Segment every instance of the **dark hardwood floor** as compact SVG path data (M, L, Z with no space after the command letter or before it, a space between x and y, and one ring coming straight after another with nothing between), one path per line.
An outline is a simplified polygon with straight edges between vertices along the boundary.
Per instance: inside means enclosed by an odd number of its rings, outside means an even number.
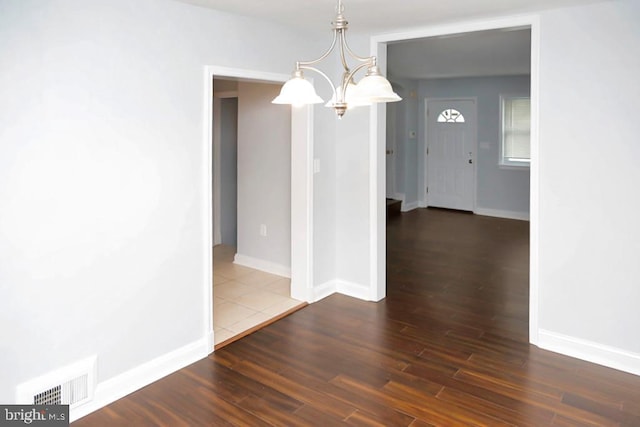
M74 423L74 426L139 426L148 425L187 426L324 426L343 425L366 426L597 426L640 426L640 377L537 349L528 343L528 223L433 209L419 209L393 219L388 226L388 298L378 303L370 303L339 295L330 296L215 352L208 357Z

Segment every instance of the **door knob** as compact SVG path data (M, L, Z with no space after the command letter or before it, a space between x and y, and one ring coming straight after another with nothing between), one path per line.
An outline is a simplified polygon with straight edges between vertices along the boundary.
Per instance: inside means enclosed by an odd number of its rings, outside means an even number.
M470 158L468 161L469 164L472 164L473 162L472 158L471 160Z

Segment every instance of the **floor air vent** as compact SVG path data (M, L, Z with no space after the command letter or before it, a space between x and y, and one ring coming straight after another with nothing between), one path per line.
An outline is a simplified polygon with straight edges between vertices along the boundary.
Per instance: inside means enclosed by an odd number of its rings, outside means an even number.
M95 386L96 368L96 358L92 357L22 384L17 388L17 403L43 405L70 405L71 408L85 403L93 398L93 390Z
M62 399L62 395L61 391L62 387L58 385L50 389L40 393L36 394L33 399L33 404L38 405L58 405L63 404Z

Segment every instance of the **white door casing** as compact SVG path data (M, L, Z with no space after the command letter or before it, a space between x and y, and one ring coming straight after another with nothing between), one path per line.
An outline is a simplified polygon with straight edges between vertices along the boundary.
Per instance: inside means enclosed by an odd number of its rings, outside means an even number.
M426 198L428 206L447 208L468 211L473 211L475 207L476 175L477 116L476 99L427 99L427 127L426 131L427 139L427 176Z
M387 106L386 152L386 198L396 198L396 187L395 183L396 173L396 104L390 102Z
M376 55L380 69L385 73L387 60L387 44L402 41L506 28L531 27L531 154L530 177L530 245L529 280L530 284L529 307L529 343L539 345L539 312L540 308L539 273L539 208L540 204L539 183L539 131L538 127L540 82L540 41L541 35L539 14L521 14L506 17L467 21L419 28L395 33L386 33L372 36L370 42L371 54ZM386 233L384 211L384 161L385 111L381 104L376 108L371 108L370 123L370 135L371 147L375 147L375 155L370 158L370 216L372 223L370 229L371 250L370 255L371 289L377 300L386 297L386 246L378 243L386 241Z
M312 107L292 109L291 140L292 149L291 160L291 296L296 299L312 302L313 252L313 124ZM204 185L202 198L205 199L203 216L211 220L205 222L210 229L206 230L202 248L204 269L203 274L203 306L205 314L203 324L208 349L214 350L213 309L213 236L213 140L213 77L229 77L259 81L284 83L289 79L290 75L218 66L205 66L203 70L203 143L205 154L202 167L207 171L209 179Z
M228 91L224 92L214 92L213 107L213 185L213 246L222 243L222 239L221 224L220 220L221 216L221 165L220 161L221 157L221 137L222 133L221 118L221 100L228 98L238 98L238 91Z

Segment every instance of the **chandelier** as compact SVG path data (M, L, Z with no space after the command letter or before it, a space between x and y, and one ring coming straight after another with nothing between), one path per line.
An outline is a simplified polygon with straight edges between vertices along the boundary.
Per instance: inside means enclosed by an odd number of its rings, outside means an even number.
M393 90L390 83L380 72L375 56L363 57L355 54L347 44L346 35L348 23L343 14L344 10L341 0L337 0L336 18L332 23L333 39L328 50L317 59L310 61L297 61L293 76L283 86L280 93L272 102L276 104L287 104L295 106L300 106L325 102L317 94L311 82L305 79L303 70L308 70L318 73L328 81L332 90L332 98L324 105L334 109L340 119L345 114L346 110L355 107L377 103L396 102L402 100ZM335 85L325 73L314 66L329 56L338 46L343 71L340 83ZM366 68L366 75L356 84L354 77L356 73ZM347 61L347 56L357 63L351 71Z

